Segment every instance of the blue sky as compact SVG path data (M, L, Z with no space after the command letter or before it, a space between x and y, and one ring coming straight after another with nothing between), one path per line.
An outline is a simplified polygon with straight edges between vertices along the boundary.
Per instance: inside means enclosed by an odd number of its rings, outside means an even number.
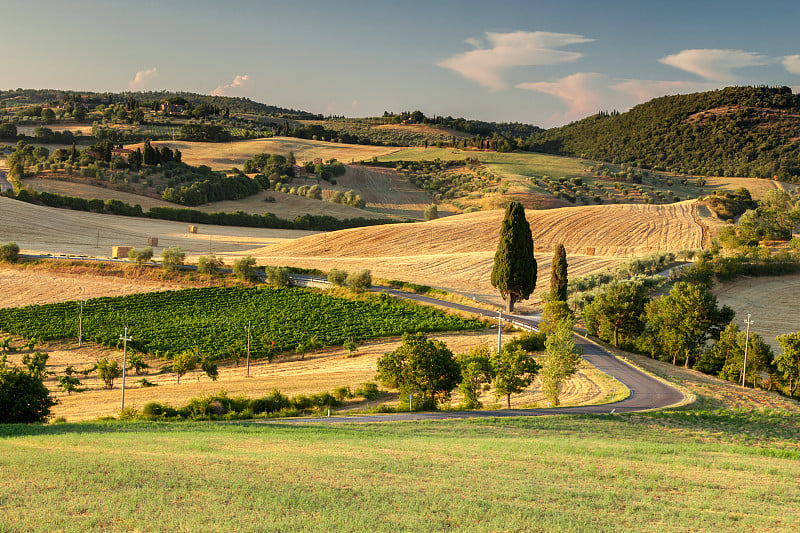
M1 4L0 48L3 52L0 88L54 88L107 91L170 89L248 97L261 102L326 114L372 116L391 111L413 110L485 120L527 122L547 127L566 123L603 110L623 110L656 96L748 84L787 85L800 91L800 39L795 38L800 20L800 1L629 1L625 0L561 1L327 1L75 1L69 2L4 0Z

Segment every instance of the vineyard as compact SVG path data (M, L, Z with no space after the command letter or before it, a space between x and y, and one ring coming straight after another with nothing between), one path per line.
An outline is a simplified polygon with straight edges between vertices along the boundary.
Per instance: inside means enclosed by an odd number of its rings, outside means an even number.
M256 357L266 357L290 350L340 345L346 342L398 335L408 332L454 331L486 327L481 321L459 318L429 307L424 307L383 295L366 295L360 300L344 299L300 288L255 288L217 287L141 294L88 300L83 307L83 339L107 346L121 346L120 335L126 326L133 339L128 346L141 352L167 356L197 347L204 355L216 358L232 357L232 350L243 351L248 321L252 323L251 352ZM76 301L0 310L0 330L38 340L49 340L78 337L79 305Z

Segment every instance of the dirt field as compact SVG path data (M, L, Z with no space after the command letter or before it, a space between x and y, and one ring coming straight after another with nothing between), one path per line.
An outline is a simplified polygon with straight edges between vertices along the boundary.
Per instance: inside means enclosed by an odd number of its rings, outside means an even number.
M126 405L134 405L140 408L147 402L156 401L179 407L192 398L225 390L229 395L264 396L276 388L288 396L331 391L338 386L348 386L353 390L363 383L375 380L376 360L384 353L395 349L400 343L399 337L370 342L360 345L354 357L347 358L346 350L338 349L319 350L316 354L307 354L304 361L294 354L273 363L262 361L251 361L250 378L246 377L245 362L241 361L237 368L232 362L220 365L219 379L214 383L201 370L184 376L178 385L172 371L159 372L167 364L162 359L147 358L150 367L148 375L137 376L132 372L126 377ZM118 415L121 399L121 379L116 380L113 390L105 389L95 373L81 383L89 391L68 395L57 390L57 378L69 364L81 369L90 367L99 359L105 357L122 362L121 351L89 346L78 348L76 342L61 342L36 346L37 350L49 352L48 371L55 373L45 382L55 392L59 403L53 410L53 416L66 418L69 422ZM585 363L576 378L565 386L562 402L566 405L599 402L610 393L608 378ZM477 332L436 334L430 337L444 341L454 353L460 353L484 342L494 346L496 331L486 330ZM512 407L547 405L537 379L524 394L512 396ZM488 407L496 403L493 391L488 391L480 399ZM158 386L143 388L138 382L143 377ZM17 364L23 354L17 352L10 359ZM460 397L457 393L451 402L458 405Z
M181 246L189 259L212 253L227 257L247 255L248 251L285 240L312 235L316 232L293 230L279 230L203 225L198 225L198 234L188 233L188 225L184 223L82 212L38 206L0 197L0 242L16 241L23 253L67 254L103 257L110 257L112 246L123 246L146 247L148 237L158 237L160 246L153 248L157 257L165 247Z
M798 185L772 180L749 178L715 177L707 178L707 186L716 189L731 191L744 187L750 191L753 198L758 199L762 198L766 192L772 189L780 189L789 192L797 189Z
M728 305L736 311L736 322L743 331L745 328L744 321L750 312L753 323L750 331L760 334L776 355L783 351L775 339L776 336L800 331L800 315L797 311L797 303L800 299L800 274L791 275L749 278L739 278L729 283L719 284L714 289L720 305Z
M226 143L215 143L158 141L152 144L159 146L165 145L173 149L178 148L182 154L182 161L191 165L206 165L215 170L225 170L236 167L241 169L245 160L259 153L276 153L285 155L292 151L298 162L313 161L316 157L325 160L335 158L344 164L396 152L399 148L343 144L283 137L249 140ZM143 145L139 144L125 146L134 150Z

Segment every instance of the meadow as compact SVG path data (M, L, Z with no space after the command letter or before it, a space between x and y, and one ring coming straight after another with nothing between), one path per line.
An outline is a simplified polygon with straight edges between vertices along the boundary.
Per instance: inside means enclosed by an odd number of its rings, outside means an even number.
M366 424L138 423L101 422L42 426L7 426L0 428L0 531L200 531L423 531L440 530L493 531L797 531L800 516L790 510L800 507L800 451L796 441L800 418L785 413L720 411L698 412L676 411L651 415L609 416L578 416Z

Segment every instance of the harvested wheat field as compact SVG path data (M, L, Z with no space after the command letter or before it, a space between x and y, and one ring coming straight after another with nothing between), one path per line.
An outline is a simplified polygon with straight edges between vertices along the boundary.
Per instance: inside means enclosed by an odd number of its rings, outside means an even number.
M0 242L16 241L23 253L64 254L104 257L110 257L112 246L147 247L149 237L157 237L160 243L153 249L157 257L165 247L181 246L189 259L211 253L228 257L244 256L251 250L290 239L313 235L312 231L266 229L205 225L198 225L198 234L189 233L187 223L74 211L40 206L0 197Z
M741 329L745 329L744 321L749 312L752 316L751 332L759 333L765 342L770 345L776 355L783 351L775 339L776 336L800 331L800 315L797 311L797 304L800 299L800 274L793 275L761 277L752 278L744 277L731 282L717 285L714 290L720 305L729 305L736 313L735 321Z
M775 180L751 178L717 177L710 177L706 179L707 187L717 190L733 191L742 187L748 189L754 199L761 199L769 190L776 189L783 190L787 192L791 192L797 189L798 185Z
M132 371L126 378L126 405L144 406L147 402L156 401L178 407L187 403L191 398L226 391L229 395L264 396L276 388L288 396L332 391L335 387L348 386L353 390L363 383L375 380L377 359L384 353L395 349L400 343L399 337L368 342L359 346L352 358L342 348L330 348L306 355L301 361L295 353L270 363L263 361L251 361L250 378L246 377L246 367L244 359L236 367L233 362L220 364L218 381L212 381L199 370L182 377L179 385L175 374L166 369L167 363L162 359L145 358L151 368L146 375L136 376ZM69 364L80 370L90 367L103 357L122 362L122 351L94 346L77 347L76 341L38 345L35 349L49 353L47 369L51 374L44 383L55 392L59 402L51 414L72 421L93 419L119 414L121 398L121 379L116 380L112 390L105 389L95 372L81 382L89 391L69 395L57 390L57 379ZM562 404L599 403L608 396L612 385L608 377L584 362L575 379L565 385ZM483 343L493 345L497 333L492 330L437 334L430 337L442 340L456 354ZM536 380L524 394L511 396L512 407L547 406ZM486 407L497 402L490 390L480 398ZM12 354L11 360L16 364L25 352ZM141 387L142 377L157 386ZM457 393L451 402L456 406L461 399ZM349 407L363 408L363 404Z
M227 170L234 167L242 168L244 161L260 153L273 153L285 155L292 151L298 163L309 161L319 158L324 160L335 159L343 163L364 160L398 151L399 148L333 143L284 137L248 140L225 143L214 143L171 141L154 141L153 146L167 146L171 149L179 149L182 154L182 161L193 166L205 165L215 170ZM139 143L125 146L133 150L143 145Z

